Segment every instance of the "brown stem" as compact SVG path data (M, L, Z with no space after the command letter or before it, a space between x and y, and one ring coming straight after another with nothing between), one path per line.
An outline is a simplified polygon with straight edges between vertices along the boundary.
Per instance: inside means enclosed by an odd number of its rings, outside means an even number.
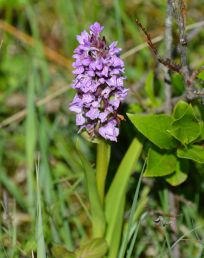
M175 63L169 58L162 58L159 54L157 49L154 45L151 39L151 37L150 35L143 26L138 19L136 19L136 23L138 26L142 31L145 35L147 40L147 43L149 47L152 51L155 56L159 62L165 66L169 69L173 71L181 74L181 66Z

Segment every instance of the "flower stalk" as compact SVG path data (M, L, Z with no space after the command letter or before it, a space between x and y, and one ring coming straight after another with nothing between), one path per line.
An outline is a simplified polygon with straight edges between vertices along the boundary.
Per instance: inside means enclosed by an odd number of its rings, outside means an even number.
M105 186L105 182L107 174L110 158L110 150L111 152L110 144L106 141L102 139L100 139L98 144L97 145L97 152L96 171L96 179L97 187L99 195L100 200L102 205L103 205L104 199Z

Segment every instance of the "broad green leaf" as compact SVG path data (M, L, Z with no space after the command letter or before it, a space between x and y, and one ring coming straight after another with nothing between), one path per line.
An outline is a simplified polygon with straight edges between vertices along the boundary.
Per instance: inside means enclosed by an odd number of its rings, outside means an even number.
M147 166L145 172L144 171L144 176L149 177L158 177L167 175L173 173L176 169L176 159L175 155L169 152L165 152L163 151L157 150L150 148L148 152L147 162Z
M180 101L176 104L174 109L173 112L173 116L176 120L179 119L184 116L185 113L189 106L187 102L186 104L186 102L181 100L182 101Z
M185 181L187 179L188 175L189 164L188 160L180 159L178 159L177 162L176 167L176 171L172 174L166 177L166 181L172 185L175 186L179 185Z
M106 242L103 238L98 238L91 240L82 246L76 251L77 257L78 258L103 258L105 255L108 249L108 246Z
M181 158L188 159L195 161L199 163L204 163L204 147L200 145L192 145L187 148L178 149L177 152L177 156Z
M171 149L176 147L177 143L177 141L169 134L168 130L172 129L171 128L171 123L173 122L173 118L171 116L165 115L155 115L149 114L151 115L133 114L128 114L128 116L131 121L140 132L153 143L162 149Z
M199 140L203 140L204 138L204 122L202 120L200 123L201 135L201 139Z
M203 80L204 80L204 71L200 72L197 76L199 78Z
M195 116L199 122L203 121L204 119L204 114L203 105L200 103L198 103L192 106L193 107L193 111Z
M184 80L183 81L183 76L179 75L181 74L174 73L176 74L172 74L171 78L174 91L175 91L176 95L182 95L185 89Z
M67 250L66 247L59 245L55 246L52 249L52 253L54 257L55 258L61 258L59 257L68 258L76 258L76 254L74 254L74 253Z
M181 104L183 105L180 105L176 108L175 113L176 117L179 117L179 119L178 119L172 123L172 127L170 131L169 129L169 133L178 140L184 145L191 143L193 141L199 137L201 131L199 122L196 118L194 114L192 106L190 104L186 109L185 104ZM184 112L182 117L182 111Z
M139 157L141 153L142 149L142 144L135 138L132 142L120 164L106 196L105 203L105 212L107 224L106 239L110 247L114 249L114 255L108 256L111 258L115 258L117 255L117 250L119 246L120 236L117 242L115 240L115 233L119 226L120 221L123 216L123 211L121 215L121 210L124 207L120 207L124 200L126 194L126 190L128 183L128 181L131 175L134 168L135 164Z

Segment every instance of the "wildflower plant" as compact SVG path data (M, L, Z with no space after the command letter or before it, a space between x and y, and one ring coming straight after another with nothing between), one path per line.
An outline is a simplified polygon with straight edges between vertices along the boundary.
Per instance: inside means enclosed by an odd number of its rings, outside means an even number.
M74 51L73 57L75 61L73 64L74 69L73 73L75 76L72 86L76 91L73 101L69 104L69 109L76 113L76 125L79 126L79 132L85 131L88 135L89 139L97 144L97 148L96 169L90 166L84 156L79 152L79 156L84 166L85 178L90 206L92 226L92 239L90 245L95 247L96 251L96 257L103 257L109 248L107 257L112 258L117 256L119 250L123 221L126 187L135 162L139 158L142 148L142 144L134 138L117 171L115 176L107 192L105 192L105 184L110 158L110 142L117 142L120 123L124 116L117 113L121 102L125 99L128 90L124 88L124 63L120 56L121 49L117 47L117 42L107 43L105 37L101 35L104 28L96 21L90 28L90 32L84 31L77 38L79 45ZM96 247L95 242L99 240Z
M73 57L75 61L73 64L74 69L73 73L75 76L72 86L77 92L69 107L71 111L76 112L76 125L79 126L79 132L84 130L88 133L89 139L98 141L97 152L96 177L98 190L101 200L103 203L104 195L105 182L110 156L110 147L107 141L116 141L119 134L119 127L122 116L118 114L118 109L121 102L127 96L127 89L124 88L123 83L125 78L124 75L124 61L119 57L121 49L117 47L117 42L112 42L109 46L105 38L101 34L104 28L97 21L94 24L90 26L90 33L83 31L77 38L79 45L74 51Z

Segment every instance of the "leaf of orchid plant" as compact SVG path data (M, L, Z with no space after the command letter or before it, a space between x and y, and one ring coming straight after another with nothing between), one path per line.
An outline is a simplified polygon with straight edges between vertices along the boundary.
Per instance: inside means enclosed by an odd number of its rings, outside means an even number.
M110 256L111 258L116 257L120 239L115 243L115 232L118 227L118 224L120 220L121 212L121 208L122 210L121 204L125 197L128 181L132 173L134 166L140 155L142 150L142 144L135 138L132 142L127 151L119 166L115 176L113 180L106 196L105 205L105 212L107 223L106 239L109 245L115 250L114 255Z
M51 251L52 251L52 254L54 258L60 258L58 257L69 258L75 258L77 257L75 253L68 251L67 248L61 245L57 245L53 247Z
M81 160L83 167L84 167L85 181L87 189L88 198L90 203L91 216L93 233L93 237L103 237L105 230L105 218L103 210L99 196L97 188L96 179L96 173L95 169L93 169L91 165L83 155L80 151L80 148L78 148L79 156Z
M80 247L76 252L77 256L77 258L103 258L105 255L108 249L108 246L106 242L103 238L96 238L89 241L85 244Z

